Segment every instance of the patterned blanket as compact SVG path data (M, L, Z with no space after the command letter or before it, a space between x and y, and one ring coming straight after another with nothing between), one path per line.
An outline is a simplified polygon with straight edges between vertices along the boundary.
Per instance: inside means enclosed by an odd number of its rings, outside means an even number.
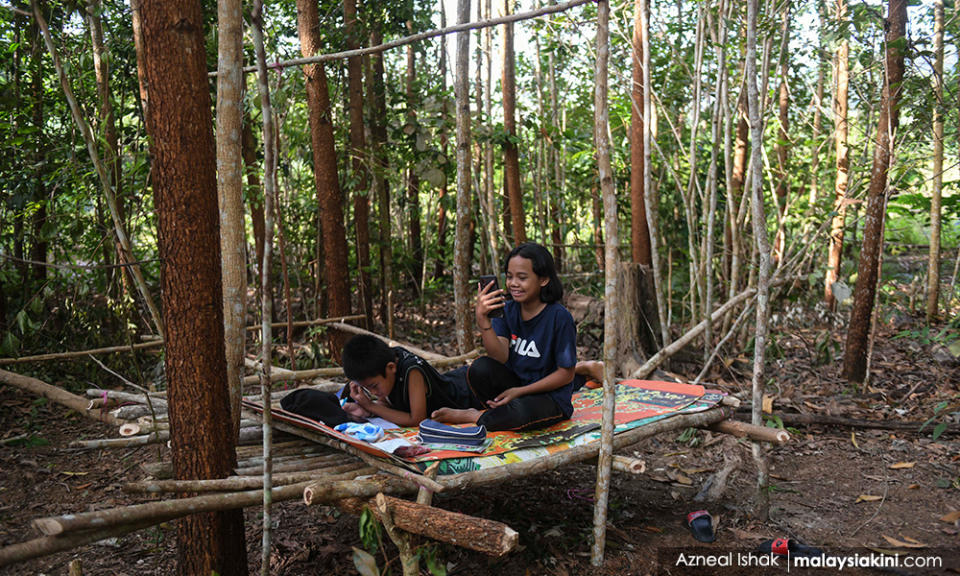
M319 422L276 408L272 412L275 419L298 427L320 432L344 442L369 454L400 461L422 470L438 459L442 462L438 474L445 475L475 470L535 459L556 452L599 440L601 423L602 389L588 390L584 389L573 396L574 414L571 419L544 429L520 433L510 432L492 432L488 434L488 444L480 454L450 450L433 450L425 454L410 458L402 458L337 431ZM725 394L696 385L655 381L627 380L617 383L616 389L615 433L623 432L677 414L706 410L720 403ZM387 429L385 440L402 438L416 443L417 428ZM262 405L245 399L243 406L262 414Z

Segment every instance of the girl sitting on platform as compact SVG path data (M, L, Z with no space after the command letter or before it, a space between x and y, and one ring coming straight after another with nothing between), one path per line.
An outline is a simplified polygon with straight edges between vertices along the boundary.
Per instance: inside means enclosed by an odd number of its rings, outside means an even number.
M443 408L434 411L430 417L439 422L481 424L489 431L520 431L545 427L570 418L573 413L571 397L573 391L583 385L586 375L602 381L602 362L576 362L576 326L570 313L560 302L563 291L551 254L540 244L526 243L513 248L506 260L504 283L511 299L506 299L504 290L494 288L494 281L478 288L476 320L487 355L473 361L466 377L474 396L474 407L465 409ZM490 318L490 313L503 308L503 316Z

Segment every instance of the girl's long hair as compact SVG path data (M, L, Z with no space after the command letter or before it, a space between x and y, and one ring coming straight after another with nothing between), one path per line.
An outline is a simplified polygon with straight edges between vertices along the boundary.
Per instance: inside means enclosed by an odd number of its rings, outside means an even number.
M560 301L563 295L563 289L562 284L558 277L553 257L545 247L536 243L528 242L519 245L512 249L505 259L503 267L504 273L506 273L509 261L516 256L520 256L531 261L534 273L540 277L549 277L549 282L540 289L540 299L547 304Z

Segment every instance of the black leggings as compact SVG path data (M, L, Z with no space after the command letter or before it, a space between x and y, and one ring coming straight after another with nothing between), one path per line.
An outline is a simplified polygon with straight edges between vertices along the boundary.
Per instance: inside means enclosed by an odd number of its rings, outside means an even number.
M513 400L505 405L490 409L486 407L486 402L495 398L505 390L523 385L518 376L505 365L485 355L472 362L466 377L474 396L475 408L486 409L476 424L484 425L488 431L521 431L546 427L566 419L560 408L548 393L540 393L522 396Z

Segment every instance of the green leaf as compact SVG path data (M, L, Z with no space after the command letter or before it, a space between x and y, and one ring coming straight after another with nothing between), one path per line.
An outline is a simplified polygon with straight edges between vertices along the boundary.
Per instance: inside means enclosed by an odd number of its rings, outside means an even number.
M379 570L374 556L367 552L354 546L353 549L353 558L354 564L358 571L363 576L379 576Z
M934 429L931 438L935 441L947 430L948 424L946 421L941 421Z

